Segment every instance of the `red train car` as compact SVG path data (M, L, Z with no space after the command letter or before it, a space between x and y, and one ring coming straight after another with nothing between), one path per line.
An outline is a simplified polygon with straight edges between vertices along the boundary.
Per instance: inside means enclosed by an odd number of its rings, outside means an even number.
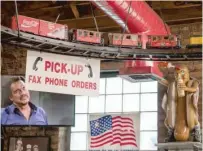
M38 35L52 38L64 40L68 40L68 27L65 25L54 23L46 21L33 18L20 15L18 15L18 19L19 29L21 31ZM16 16L14 16L12 17L12 21L11 28L14 30L18 30L18 28L16 20Z
M65 25L55 23L42 20L40 20L40 22L39 35L47 37L59 39L64 40L68 40L68 27Z
M108 34L106 33L99 32L86 30L80 29L75 29L71 31L72 35L72 40L75 41L84 43L99 44L106 45L107 43L107 38L104 37L108 37Z
M30 33L38 35L39 31L39 19L37 19L33 18L20 15L18 15L18 25L17 26L16 16L13 16L12 19L11 28L14 30L18 30L18 26L19 24L19 30L21 31Z
M149 35L151 36L148 36L147 48L179 48L180 46L180 41L176 35L162 36L155 36Z
M110 45L115 46L121 46L119 45L126 47L133 47L140 48L142 47L141 36L142 35L130 34L119 34L115 33L113 34L109 34Z

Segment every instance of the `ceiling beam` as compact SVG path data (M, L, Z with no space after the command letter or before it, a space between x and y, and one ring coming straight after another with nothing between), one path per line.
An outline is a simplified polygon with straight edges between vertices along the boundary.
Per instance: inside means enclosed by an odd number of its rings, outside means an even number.
M64 22L68 22L80 20L84 20L93 19L94 17L93 16L90 16L86 17L82 17L75 19L67 19L59 20L59 22L63 23ZM94 18L98 18L109 17L106 15L100 15L98 16L94 16L96 17Z
M78 3L75 3L75 5L80 6L89 5L91 3L89 2L82 2L82 1ZM75 2L77 2L76 0Z
M190 7L190 8L173 9L169 9L161 10L161 14L160 11L156 11L161 18L165 21L172 20L176 20L180 19L191 18L202 17L202 7L193 7L195 8Z
M178 21L176 22L181 21L194 20L198 19L202 19L202 17L196 17L192 18L186 18L178 19L170 20L166 20L166 22L175 22Z
M101 27L102 26L98 27L100 31L101 30L109 29L116 28L122 28L119 26L105 26ZM96 28L87 28L85 29L92 30L96 30Z
M102 32L106 32L117 33L121 33L122 31L122 27L118 26L102 26L98 27L99 31ZM98 30L94 27L90 28L84 28L84 29L93 31L97 31Z
M80 16L80 15L76 6L77 5L71 4L70 5L71 9L75 17L75 18L79 18Z
M193 1L195 2L187 1L155 1L151 2L151 7L156 10L159 9L179 9L184 8L197 7L202 5L201 2L202 1ZM178 5L177 7L176 3L182 3L182 5Z
M92 18L81 19L77 20L79 19L75 19L73 22L72 20L70 21L71 20L67 21L68 20L61 22L62 21L58 21L58 23L65 24L67 24L69 28L76 28L80 29L95 28L95 23L93 18L91 17ZM97 17L96 19L98 27L109 26L118 26L118 24L112 20L112 19L105 16L99 16L101 17Z
M19 11L19 14L24 15L34 14L38 12L41 13L45 11L48 11L56 9L62 8L63 6L55 6L51 7L48 7L40 8L36 10L24 11L20 12L22 11ZM65 8L69 8L69 5L64 5L64 9Z
M19 13L23 15L32 13L36 13L36 11L44 11L58 9L63 7L66 8L72 7L68 4L67 5L61 6L48 6L47 8L47 6L36 9L24 11L20 11L19 9ZM87 2L82 2L73 4L72 3L73 7L80 6L88 5L91 3Z
M197 23L202 23L202 19L193 19L195 20L190 20L180 21L170 22L166 23L170 26L175 25L179 25L188 24L186 25L190 24Z

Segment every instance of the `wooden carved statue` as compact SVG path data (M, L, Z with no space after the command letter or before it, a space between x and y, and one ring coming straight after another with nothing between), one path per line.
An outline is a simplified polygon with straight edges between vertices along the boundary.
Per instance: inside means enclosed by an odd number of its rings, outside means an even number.
M195 79L190 77L189 70L186 65L182 65L178 66L174 66L174 72L175 80L172 82L165 81L168 87L168 89L163 98L162 103L162 107L166 113L166 117L164 123L168 130L168 136L165 141L167 142L178 141L186 141L190 140L200 142L200 135L201 137L200 130L200 124L198 120L198 109L199 87L199 82ZM159 67L162 72L164 67L166 70L166 64L161 63L163 64L159 64Z

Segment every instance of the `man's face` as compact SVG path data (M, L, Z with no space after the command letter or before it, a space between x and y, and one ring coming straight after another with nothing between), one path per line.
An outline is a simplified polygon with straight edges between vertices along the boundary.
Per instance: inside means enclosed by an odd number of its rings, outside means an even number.
M14 102L12 103L19 105L19 106L23 106L27 104L28 104L28 103L30 99L30 95L28 90L26 89L25 84L23 81L19 80L19 81L12 83L10 89L11 87L11 93L10 100Z

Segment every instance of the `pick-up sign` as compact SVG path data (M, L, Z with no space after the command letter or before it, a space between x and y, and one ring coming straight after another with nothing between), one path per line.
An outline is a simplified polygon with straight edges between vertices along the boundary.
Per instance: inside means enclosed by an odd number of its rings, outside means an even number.
M27 52L26 75L26 85L29 90L48 92L68 94L78 95L97 96L99 93L100 66L100 60L83 58L78 57L66 56L48 53L32 51Z

